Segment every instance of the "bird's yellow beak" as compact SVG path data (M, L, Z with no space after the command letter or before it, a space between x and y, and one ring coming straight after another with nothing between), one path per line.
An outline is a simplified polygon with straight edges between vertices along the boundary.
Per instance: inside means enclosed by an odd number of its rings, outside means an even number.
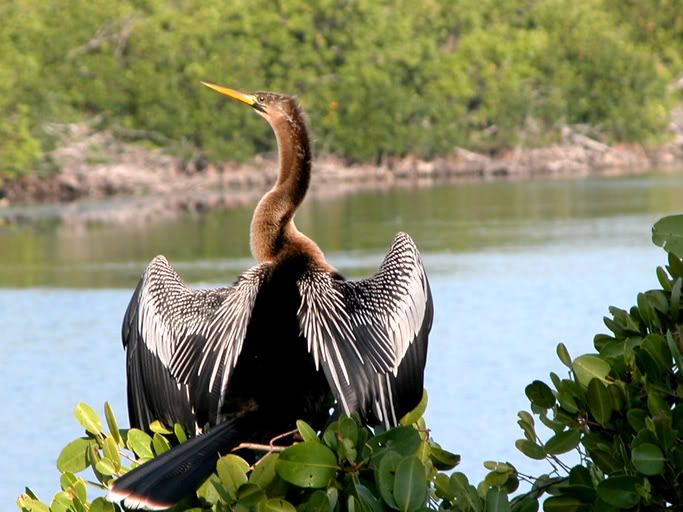
M244 103L248 105L253 106L257 103L255 96L248 94L243 93L239 91L225 87L210 83L204 82L200 82L204 85L216 91L221 94L225 95Z

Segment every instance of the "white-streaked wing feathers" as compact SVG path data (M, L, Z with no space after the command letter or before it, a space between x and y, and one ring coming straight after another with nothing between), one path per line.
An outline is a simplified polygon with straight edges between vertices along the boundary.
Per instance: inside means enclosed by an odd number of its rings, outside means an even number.
M158 398L150 399L142 395L163 392L172 394L173 410L178 411L177 418L161 418L183 423L182 418L197 417L202 420L215 422L215 416L220 408L221 391L227 384L231 370L235 365L243 344L252 309L266 272L266 266L256 266L245 272L231 288L195 290L187 287L163 256L158 256L150 262L132 299L124 320L123 343L127 346L129 382L133 371L134 377L146 383L128 398L137 403L129 404L129 408L143 412L145 417L156 418L163 412L169 415L168 407L163 407L164 411L152 409L162 408ZM213 396L207 403L210 410L199 411L196 396ZM200 431L204 424L195 424L194 428ZM144 424L146 418L137 418Z
M321 270L310 270L298 282L302 302L298 313L300 325L316 364L322 366L336 397L345 413L358 412L367 417L371 409L378 420L387 426L395 425L402 414L416 404L422 394L422 379L428 334L433 314L429 285L416 245L407 234L399 233L378 271L372 278L355 282L337 280L328 272ZM408 389L416 384L419 390Z

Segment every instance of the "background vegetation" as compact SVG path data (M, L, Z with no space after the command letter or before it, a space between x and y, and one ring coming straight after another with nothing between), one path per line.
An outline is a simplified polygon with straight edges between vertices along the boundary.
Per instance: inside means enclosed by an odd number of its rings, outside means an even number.
M102 0L17 0L0 5L0 177L34 171L54 143L58 124L85 120L129 138L167 147L175 153L202 153L210 159L242 159L272 147L267 127L249 112L200 87L199 80L209 80L248 90L267 89L299 94L312 120L318 151L339 155L347 159L370 161L389 155L413 154L427 158L446 154L456 146L492 153L519 144L534 146L559 139L562 126L584 124L609 141L646 141L663 135L675 97L673 83L683 69L683 14L676 0L430 0L422 3L403 0L175 0L124 0L115 3Z
M297 422L299 443L274 448L253 467L232 453L219 460L216 472L193 495L173 509L178 512L225 511L289 512L380 511L425 512L433 509L466 512L536 512L542 502L544 512L679 510L683 499L683 343L683 214L662 219L653 228L653 242L668 251L667 266L656 269L661 288L638 294L636 304L627 311L612 306L604 322L611 334L596 334L594 341L596 352L572 358L563 343L557 346L557 356L567 368L566 376L550 373L551 386L537 379L525 388L532 412L520 411L517 420L524 436L514 444L529 458L548 461L550 472L537 476L520 474L510 463L490 461L483 463L489 471L484 480L475 487L462 472L451 472L460 458L440 447L430 436L422 417L427 400L401 420L402 426L385 432L372 432L352 418L340 418L319 435L303 422ZM110 406L105 405L106 430L96 411L81 402L74 413L86 433L63 448L57 461L61 489L47 505L28 489L16 502L22 512L113 512L121 509L99 497L89 501L86 484L102 489L131 466L167 451L173 442L185 442L185 434L177 425L171 430L156 422L149 434L136 429L120 430ZM522 480L531 488L515 495ZM91 470L96 480L87 482L85 470Z

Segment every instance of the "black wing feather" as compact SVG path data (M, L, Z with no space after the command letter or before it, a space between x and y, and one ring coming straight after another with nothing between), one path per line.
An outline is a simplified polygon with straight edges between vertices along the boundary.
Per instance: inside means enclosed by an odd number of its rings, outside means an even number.
M186 286L164 257L158 255L148 266L135 291L125 314L122 329L122 340L127 352L128 403L131 426L147 430L151 421L158 419L169 425L180 423L191 434L201 432L207 423L212 425L218 422L222 400L229 376L239 354L255 300L261 285L268 272L268 266L262 265L246 271L232 287L210 290L193 290Z
M414 242L407 234L399 233L378 271L372 278L355 282L338 280L334 275L321 269L311 270L304 274L298 283L302 301L298 315L300 324L316 363L321 366L344 413L358 412L366 419L382 423L388 427L395 426L400 418L416 406L422 396L424 370L428 340L433 316L433 307L430 288L422 262Z

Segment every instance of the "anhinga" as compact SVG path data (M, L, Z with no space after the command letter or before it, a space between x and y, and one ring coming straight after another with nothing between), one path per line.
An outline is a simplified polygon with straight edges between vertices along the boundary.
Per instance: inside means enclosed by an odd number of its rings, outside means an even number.
M128 402L131 426L146 429L156 418L167 424L179 423L196 437L127 473L114 483L108 496L132 508L160 509L170 507L196 488L214 470L217 458L243 442L266 442L278 434L290 430L300 418L321 429L328 420L330 407L336 399L336 413L358 413L366 422L391 427L421 399L428 336L434 312L428 280L416 246L407 234L399 233L375 276L355 282L344 280L327 261L316 243L298 230L292 220L307 191L311 170L311 148L303 113L294 97L268 92L249 94L210 84L204 85L252 107L273 127L279 147L279 176L276 185L258 202L251 224L251 250L258 264L242 274L231 288L196 290L186 287L164 257L156 256L147 267L135 291L124 317L122 336L127 353Z

